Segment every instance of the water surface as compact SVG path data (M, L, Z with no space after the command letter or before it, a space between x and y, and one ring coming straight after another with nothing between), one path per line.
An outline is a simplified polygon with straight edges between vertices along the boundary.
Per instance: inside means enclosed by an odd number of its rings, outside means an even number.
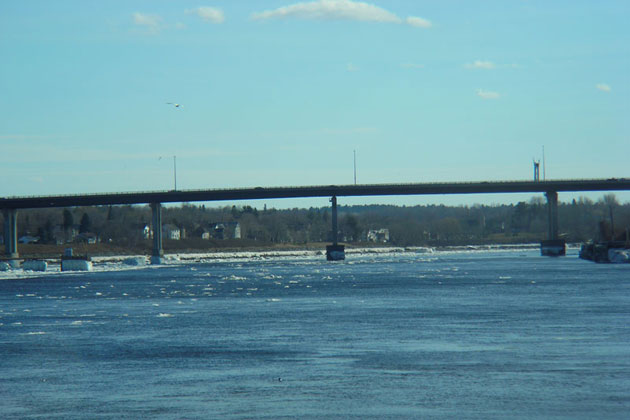
M625 418L630 408L630 265L597 265L574 257L542 258L534 251L456 252L350 255L345 263L327 263L321 256L242 260L212 260L137 269L60 274L0 280L0 418L91 419L135 418L168 419L219 418L559 418Z

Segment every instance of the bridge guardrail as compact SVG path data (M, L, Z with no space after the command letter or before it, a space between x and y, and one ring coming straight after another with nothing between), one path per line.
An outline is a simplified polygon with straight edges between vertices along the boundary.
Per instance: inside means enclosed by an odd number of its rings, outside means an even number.
M10 209L56 207L68 207L86 205L110 205L143 204L155 202L220 201L234 201L250 199L269 199L335 196L431 195L436 194L522 193L536 193L572 191L601 191L630 190L630 179L622 178L610 178L606 179L584 179L535 181L531 180L497 181L410 183L360 184L305 186L256 187L240 188L145 191L108 193L95 193L37 196L17 196L0 198L0 208Z
M576 179L558 179L538 181L528 180L504 180L449 182L442 181L438 182L418 182L370 184L350 184L328 185L294 186L278 186L229 188L197 189L159 190L149 190L114 192L80 193L66 194L40 195L10 196L0 197L0 200L28 199L57 198L87 197L135 195L181 193L191 193L240 191L261 190L285 190L306 189L343 188L363 188L410 186L459 186L485 184L499 185L520 184L528 185L533 184L582 183L619 182L625 182L630 181L630 179L624 178L592 179L586 178L580 178Z

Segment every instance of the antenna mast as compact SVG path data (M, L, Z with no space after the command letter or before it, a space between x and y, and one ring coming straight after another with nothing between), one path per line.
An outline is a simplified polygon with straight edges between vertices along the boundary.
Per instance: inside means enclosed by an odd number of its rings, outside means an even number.
M353 150L354 162L354 182L355 186L357 184L356 169L356 150Z
M174 154L173 158L174 170L174 189L176 192L177 188L177 184L176 169L176 157Z
M546 180L545 167L545 159L544 144L542 147L542 152L543 170L543 180Z

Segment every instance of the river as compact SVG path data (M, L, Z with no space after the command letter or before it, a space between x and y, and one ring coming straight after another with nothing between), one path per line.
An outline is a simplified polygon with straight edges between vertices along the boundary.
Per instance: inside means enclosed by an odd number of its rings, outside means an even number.
M217 418L221 419L438 418L551 418L558 419L627 418L630 408L630 265L601 265L577 259L575 249L562 258L542 258L536 250L519 250L369 253L348 255L346 262L327 263L321 255L202 259L129 269L114 266L86 273L47 273L0 278L0 419L108 419L131 418L170 419Z

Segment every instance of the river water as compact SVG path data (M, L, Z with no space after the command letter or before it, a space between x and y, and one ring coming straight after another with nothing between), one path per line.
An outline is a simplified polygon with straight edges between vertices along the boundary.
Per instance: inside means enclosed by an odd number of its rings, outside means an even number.
M322 256L198 260L129 270L107 269L86 273L53 273L0 279L0 419L108 419L131 418L170 419L224 418L228 419L429 418L551 418L558 419L627 418L630 408L630 265L601 265L579 260L574 252L563 258L541 258L535 250L416 253L350 254L345 262L327 263Z

